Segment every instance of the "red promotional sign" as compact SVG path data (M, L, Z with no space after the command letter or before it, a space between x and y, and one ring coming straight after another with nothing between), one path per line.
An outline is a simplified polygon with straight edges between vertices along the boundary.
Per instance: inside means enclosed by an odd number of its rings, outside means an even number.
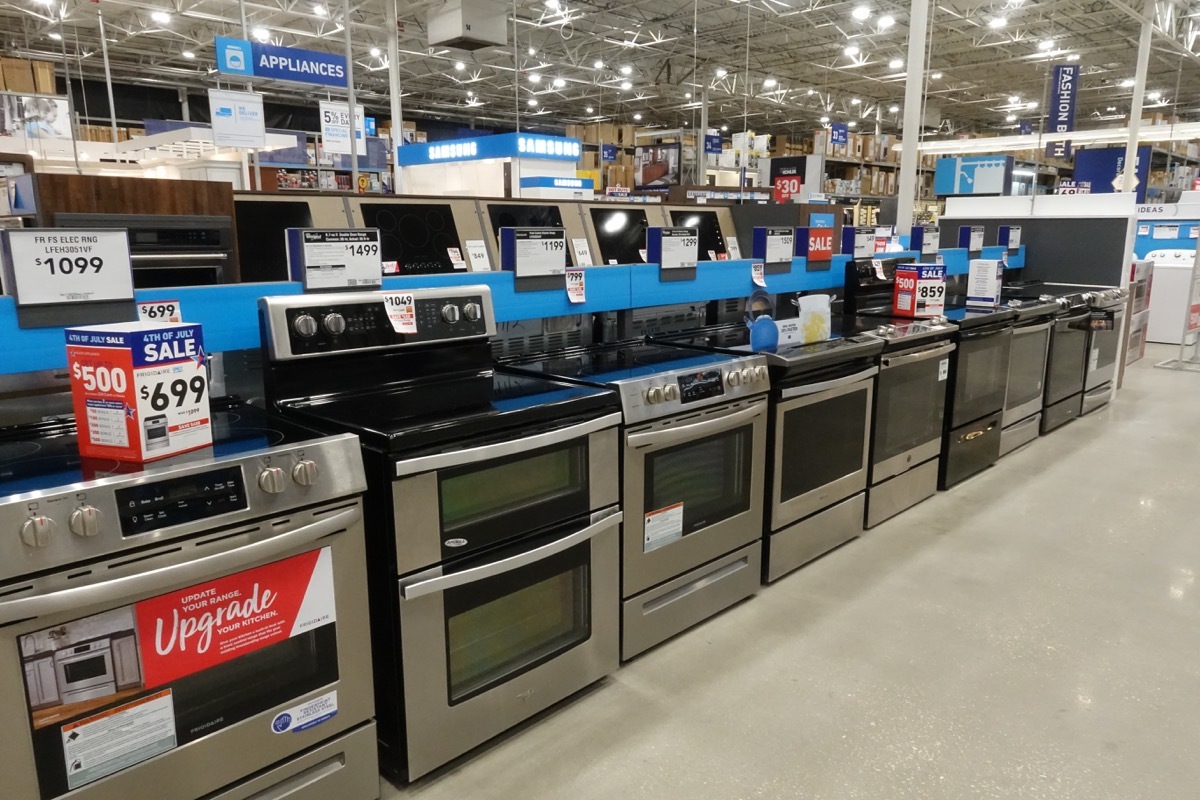
M256 651L335 620L331 552L328 547L136 603L134 608L142 658L145 688L153 688Z
M1189 310L1188 327L1189 332L1200 330L1200 303L1191 305Z
M807 259L814 262L828 261L832 259L834 230L830 228L810 228L809 233Z
M802 179L798 176L780 176L773 185L774 199L776 203L786 203L794 196L799 196L802 192Z

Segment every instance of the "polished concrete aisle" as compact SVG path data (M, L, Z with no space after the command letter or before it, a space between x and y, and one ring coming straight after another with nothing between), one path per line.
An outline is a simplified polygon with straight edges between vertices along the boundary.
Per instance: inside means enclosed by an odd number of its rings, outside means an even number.
M1194 799L1200 796L1200 523L1200 376L1151 368L1174 352L1160 347L1130 371L1118 401L1005 458L996 468L919 506L761 592L757 597L636 660L591 691L489 747L402 791L385 785L384 798L535 800L730 800L750 798L965 800L969 798Z

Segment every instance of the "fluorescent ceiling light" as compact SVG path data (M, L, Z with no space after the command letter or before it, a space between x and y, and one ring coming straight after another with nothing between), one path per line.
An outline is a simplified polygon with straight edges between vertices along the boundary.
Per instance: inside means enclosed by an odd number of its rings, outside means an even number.
M893 105L889 107L889 113L893 113L894 114L899 112L900 108L896 105Z
M62 35L56 32L52 32L47 35L53 40L58 41L62 40Z
M632 87L632 83L628 81L623 81L620 85L621 90L629 91Z
M776 79L768 77L764 80L763 85L764 87L769 89L775 87L777 83Z
M896 58L889 61L888 66L891 70L901 70L904 66L904 62L901 58Z
M862 101L861 100L861 99L856 97L851 99L850 103L855 106L860 105Z
M632 67L628 65L622 65L619 70L621 74L626 76L631 75L632 71Z
M270 37L269 31L263 27L258 27L252 30L253 37L261 42L267 41Z
M195 58L195 53L189 50L184 50L181 54L183 58L190 60Z
M988 22L988 27L992 29L999 29L1005 27L1007 23L1007 19L1002 16L992 17Z
M854 8L852 12L852 18L858 21L864 21L869 19L872 13L870 9L866 5L861 5Z
M844 48L843 53L848 57L853 57L859 54L860 50L859 46L853 45L849 45Z
M1055 45L1055 41L1051 39L1041 40L1038 45L1038 49L1042 51L1048 51L1054 49Z
M457 71L462 71L466 68L464 62L459 61L454 63L454 69ZM377 55L377 52L373 52L372 55ZM377 50L376 48L372 50Z
M894 17L890 15L884 15L878 19L878 27L882 30L886 30L894 26L896 21Z
M164 11L159 10L152 12L151 17L152 20L160 24L165 24L169 23L171 19L171 15Z
M639 113L635 113L632 118L636 121L641 121L643 116Z
M929 76L931 80L938 80L942 79L943 75L941 72L932 72Z
M1106 108L1107 113L1108 112L1116 112L1118 107L1114 106L1110 106Z
M857 126L857 122L853 120L852 120L847 123L847 127L852 128L856 127Z

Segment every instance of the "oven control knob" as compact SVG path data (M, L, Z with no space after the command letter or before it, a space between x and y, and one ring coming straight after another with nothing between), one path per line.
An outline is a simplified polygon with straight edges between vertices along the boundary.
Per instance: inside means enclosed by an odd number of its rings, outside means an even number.
M312 316L308 314L301 314L294 319L293 324L293 329L295 333L304 338L311 338L317 333L318 327L316 319Z
M445 321L452 324L458 322L460 318L460 311L459 307L453 304L446 304L441 311L442 316Z
M463 316L470 322L477 322L482 316L482 308L479 303L469 302L462 307Z
M258 485L262 491L268 494L277 494L281 493L285 490L284 473L282 469L278 467L269 467L263 469L258 476Z
M741 384L742 380L740 371L732 370L726 375L726 383L731 387L736 387Z
M317 463L311 460L299 460L292 469L292 477L295 482L301 486L308 487L312 486L316 483L319 476L319 469Z
M100 513L94 506L84 505L72 512L69 519L69 528L73 534L83 537L90 537L99 533L101 517Z
M646 395L646 400L648 404L657 404L663 402L663 391L662 387L655 386L648 389Z
M673 384L668 384L663 387L663 396L665 401L674 401L678 400L680 395L678 386Z
M755 379L759 381L764 381L768 379L769 375L767 367L763 366L754 367Z
M754 380L754 370L748 367L743 369L740 371L741 377L741 383L744 385L752 383Z
M48 546L57 526L53 520L45 516L38 515L30 518L22 525L20 532L21 540L29 547L39 548Z
M322 323L325 330L332 335L340 335L345 332L347 325L346 321L343 315L339 313L330 313L324 317Z

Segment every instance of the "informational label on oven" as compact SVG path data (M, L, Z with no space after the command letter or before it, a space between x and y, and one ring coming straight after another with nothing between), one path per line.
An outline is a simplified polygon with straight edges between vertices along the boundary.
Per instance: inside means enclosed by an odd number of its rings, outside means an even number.
M286 707L292 714L285 731L318 725L337 712L337 696L329 691L338 681L338 645L332 547L325 547L245 571L224 575L180 590L20 636L18 644L25 670L31 738L43 800L50 799L261 714L264 724L283 724L277 709Z
M142 301L137 303L138 315L139 320L152 323L167 322L178 323L183 321L181 305L178 300L161 300L159 301Z
M694 228L681 228L665 227L660 229L660 269L674 269L695 268L698 262L699 244L698 230Z
M273 733L278 734L303 732L326 722L336 716L338 709L337 691L332 691L281 712L274 717L270 726Z
M61 734L69 788L74 789L173 749L176 745L175 719L171 690L166 690L61 727Z
M476 272L487 272L492 270L487 247L484 240L466 240L464 243L468 257L470 270Z
M380 234L377 229L338 230L289 228L287 232L287 254L293 280L302 281L306 290L324 290L372 288L381 286L383 270L381 256Z
M1099 348L1092 348L1090 351L1088 366L1088 372L1097 370L1099 360L1100 352Z
M576 266L583 267L589 267L594 265L587 238L572 238L572 248Z
M585 277L585 270L569 270L565 273L566 279L566 287L569 302L573 304L580 304L586 302Z
M679 503L644 514L644 552L650 552L682 538L683 532L684 504Z
M938 366L938 381L944 381L948 378L949 366L949 358L940 359Z
M765 251L764 260L769 263L790 262L794 254L795 229L791 228L765 228Z
M567 264L566 235L562 228L520 228L502 229L502 236L506 230L511 232L511 266L517 278L561 275L565 272Z
M409 334L414 334L418 332L415 312L415 300L412 292L381 292L382 298L390 321L396 333Z
M107 301L128 301L134 298L132 271L127 232L122 230L26 229L0 231L0 256L5 284L20 306L62 304Z
M765 273L765 265L761 262L755 262L751 264L751 271L752 283L757 286L764 288L766 288Z

